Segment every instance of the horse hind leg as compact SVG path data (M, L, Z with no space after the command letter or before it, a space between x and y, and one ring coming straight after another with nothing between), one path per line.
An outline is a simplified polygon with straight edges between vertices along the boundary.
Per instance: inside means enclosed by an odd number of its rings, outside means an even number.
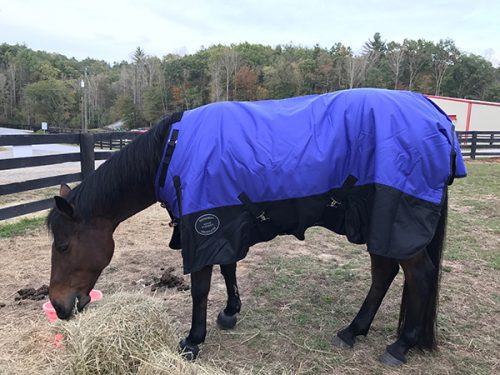
M399 266L396 260L372 254L370 254L371 258L371 265L372 283L369 291L358 313L352 322L344 329L338 332L332 340L333 345L340 347L353 347L357 336L362 335L366 336L376 313L390 285L399 271Z
M434 336L434 332L427 332L429 327L435 327L435 310L433 306L433 301L436 297L435 290L437 269L431 260L426 250L424 249L408 260L400 261L400 264L403 269L405 277L405 284L403 294L400 322L400 334L398 339L392 344L388 346L385 352L380 358L381 362L393 366L397 366L406 363L406 354L409 350L417 345L431 349L435 345Z
M240 311L241 307L241 302L238 289L236 275L236 262L231 264L223 265L220 266L222 275L223 275L225 281L228 297L225 309L220 312L217 318L217 325L222 329L231 329L235 327L237 320L237 315Z

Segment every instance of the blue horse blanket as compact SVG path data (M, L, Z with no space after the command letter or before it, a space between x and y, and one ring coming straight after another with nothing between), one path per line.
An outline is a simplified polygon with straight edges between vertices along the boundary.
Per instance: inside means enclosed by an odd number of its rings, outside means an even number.
M456 177L465 177L466 171L452 123L443 111L423 95L411 92L374 89L355 89L319 95L255 102L221 102L183 112L169 128L170 152L166 146L155 184L158 201L164 202L178 222L185 272L190 273L210 264L232 263L245 257L250 245L270 239L279 234L292 234L302 240L307 227L321 225L347 236L351 242L367 243L369 252L399 259L410 257L429 243L434 234L449 183Z

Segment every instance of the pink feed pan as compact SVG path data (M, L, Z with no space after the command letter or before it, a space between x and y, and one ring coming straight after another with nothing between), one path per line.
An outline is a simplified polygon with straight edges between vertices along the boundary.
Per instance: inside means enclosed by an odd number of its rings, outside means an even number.
M57 314L50 301L47 302L43 304L43 309L48 318L49 322L53 322L57 320ZM100 300L103 298L103 294L101 291L93 289L89 294L90 298L91 298L91 302Z

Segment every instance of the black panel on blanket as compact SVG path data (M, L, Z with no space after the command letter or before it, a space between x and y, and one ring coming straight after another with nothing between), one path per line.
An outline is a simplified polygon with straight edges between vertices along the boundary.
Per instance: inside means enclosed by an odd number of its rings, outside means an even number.
M358 244L367 243L368 251L374 254L399 259L406 259L425 247L432 239L440 216L441 206L409 196L393 188L377 184L352 187L343 202L335 207L330 207L332 192L301 198L259 203L255 205L269 220L261 221L242 205L220 207L184 216L173 236L181 235L184 273L188 274L211 264L228 264L244 259L251 245L270 240L280 234L291 234L303 241L306 229L312 226L322 226L347 237L349 241ZM208 225L200 233L196 228L205 217ZM171 247L180 248L178 240L171 242Z

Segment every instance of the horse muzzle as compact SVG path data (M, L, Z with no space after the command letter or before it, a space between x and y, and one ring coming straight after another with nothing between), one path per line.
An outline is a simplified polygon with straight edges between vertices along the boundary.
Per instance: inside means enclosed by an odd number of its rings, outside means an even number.
M72 307L66 306L54 301L51 301L51 303L56 312L58 318L63 320L67 320L72 316L74 309L74 301L73 299L73 304L69 305Z
M51 298L51 303L54 308L59 319L67 320L76 312L74 311L81 312L88 305L91 300L90 296L87 294L80 294L82 295L72 296L67 303L61 303L58 301L53 301Z

